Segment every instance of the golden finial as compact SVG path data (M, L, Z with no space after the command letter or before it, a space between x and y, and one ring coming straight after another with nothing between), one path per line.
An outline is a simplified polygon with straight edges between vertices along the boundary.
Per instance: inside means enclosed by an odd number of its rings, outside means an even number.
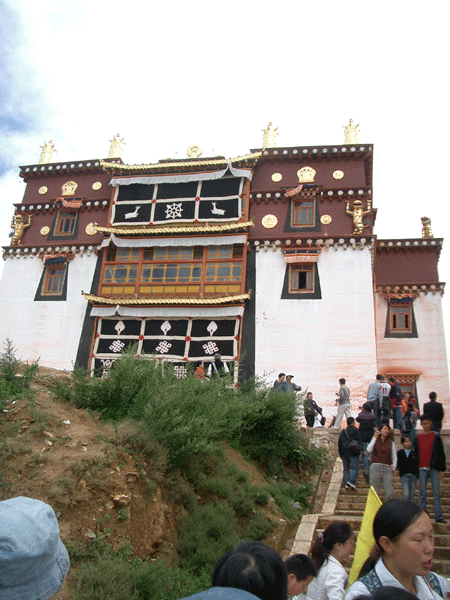
M267 128L263 130L263 144L262 149L270 148L276 148L277 146L278 127L274 128L270 121Z
M107 159L108 158L121 158L124 143L123 138L120 138L120 134L118 132L110 142L110 147L108 155Z
M203 150L200 146L199 144L194 143L189 146L187 150L187 154L189 158L198 158L203 154Z
M425 238L433 238L434 236L432 232L431 225L431 219L425 216L421 218L421 219L423 227L422 228L422 237Z
M344 130L344 144L355 144L359 143L359 131L358 129L359 125L353 125L353 119L350 119L348 125L343 126Z
M52 140L47 141L49 142L45 142L43 146L40 146L41 150L41 152L38 165L39 164L47 164L52 162L53 154L56 151L53 143Z

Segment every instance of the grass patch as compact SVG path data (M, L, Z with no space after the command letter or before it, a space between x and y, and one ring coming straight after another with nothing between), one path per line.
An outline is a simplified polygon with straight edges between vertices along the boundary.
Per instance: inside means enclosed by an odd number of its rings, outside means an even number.
M268 539L280 515L289 520L297 520L312 493L309 475L323 464L324 453L314 448L308 450L303 436L297 426L297 400L295 395L275 392L258 381L247 381L238 389L226 386L222 380L198 381L189 372L185 379L176 379L166 365L165 370L152 359L135 359L132 349L115 362L108 379L91 378L83 371L74 371L72 382L58 382L53 389L57 397L78 407L97 413L114 424L116 433L112 444L129 452L136 462L139 473L147 485L149 500L159 488L163 497L174 506L178 525L178 536L171 564L142 561L133 557L133 550L128 543L116 552L109 543L109 529L85 545L74 546L71 550L78 574L78 584L74 594L78 600L103 598L124 600L145 598L174 600L207 588L213 567L219 558L241 539ZM80 500L82 494L75 482L80 478L102 485L109 466L110 454L105 461L80 460L65 477L56 482L52 492L56 501L69 505ZM252 485L249 474L227 461L223 444L231 446L251 461L268 482L264 485ZM127 524L130 515L124 508L117 512L117 520Z

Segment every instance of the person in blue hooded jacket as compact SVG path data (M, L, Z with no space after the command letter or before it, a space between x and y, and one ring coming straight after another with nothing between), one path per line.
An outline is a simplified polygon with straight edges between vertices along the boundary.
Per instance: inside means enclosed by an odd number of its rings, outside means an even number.
M265 543L254 541L242 541L220 559L215 566L212 577L212 587L208 590L190 596L188 600L287 600L287 574L285 566L279 554Z

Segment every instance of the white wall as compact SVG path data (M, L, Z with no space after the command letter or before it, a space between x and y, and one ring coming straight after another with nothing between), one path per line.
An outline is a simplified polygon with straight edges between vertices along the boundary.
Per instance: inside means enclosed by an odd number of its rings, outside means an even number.
M353 414L359 412L358 407L365 401L368 384L374 380L377 372L371 258L370 249L355 250L341 247L322 250L317 263L323 299L306 300L294 299L281 300L281 295L285 271L284 255L279 251L259 251L256 255L256 373L272 383L278 372L292 373L296 383L312 392L319 405L325 407L324 414L329 418L335 410L334 402L339 385L338 379L344 376L351 391L351 404Z
M97 259L97 255L77 255L68 265L67 301L34 301L43 269L43 261L37 257L8 258L5 262L0 285L0 323L1 341L8 337L18 349L17 357L24 361L39 360L40 365L61 369L72 369L77 353L80 335L86 309L87 302L81 294L81 290L89 293Z
M417 382L417 392L421 406L427 401L429 392L434 390L438 395L438 400L444 403L447 408L447 413L450 412L449 397L449 383L442 308L442 299L439 293L419 294L413 303L413 307L417 328L418 338L384 338L387 313L387 301L377 293L376 300L378 363L381 373L389 372L394 373L412 373L420 376ZM444 422L446 427L450 426L450 413Z

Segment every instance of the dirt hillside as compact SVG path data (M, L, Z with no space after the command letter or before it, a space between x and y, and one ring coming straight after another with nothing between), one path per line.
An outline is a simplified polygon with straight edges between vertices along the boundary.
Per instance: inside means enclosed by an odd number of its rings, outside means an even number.
M160 488L149 492L146 474L151 478L150 466L140 460L138 465L130 454L118 445L113 427L101 421L99 417L66 403L53 400L52 390L56 380L70 380L70 373L40 367L32 385L33 399L26 398L7 403L5 410L0 413L0 500L22 495L39 499L50 504L57 514L63 541L78 543L105 537L116 549L128 542L133 548L133 552L142 558L150 557L156 559L162 554L167 558L173 553L176 537L176 525L181 513L180 506L163 499ZM293 527L287 527L273 505L269 509L276 527L270 540L275 548L288 543ZM256 485L265 485L264 477L238 453L227 447L227 457L241 469L249 473L249 481ZM68 585L75 582L74 575L69 575L63 589L56 597L60 600L72 600Z

